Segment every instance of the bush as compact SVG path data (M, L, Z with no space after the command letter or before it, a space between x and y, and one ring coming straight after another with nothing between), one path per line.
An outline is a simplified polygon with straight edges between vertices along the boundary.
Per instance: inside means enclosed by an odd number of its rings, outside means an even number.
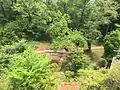
M106 82L107 82L107 86L109 90L120 90L120 61L115 61L117 62L113 62L111 68L109 72L109 75Z
M8 78L7 79L6 75L2 74L0 77L0 90L10 90L10 82Z
M59 79L58 78L59 74L57 72L52 66L50 63L50 62L49 58L45 57L46 56L41 55L37 52L31 49L29 49L18 55L15 55L11 58L9 68L7 71L7 75L9 78L11 82L11 84L14 90L40 90L38 89L45 90L51 90L51 87L54 90L55 85L57 85Z
M66 80L69 81L74 77L74 72L70 71L65 71Z
M102 58L102 59L97 62L97 64L100 68L105 67L106 61L106 60Z
M23 51L27 49L26 48L25 43L27 43L23 40L22 40L17 43L13 43L15 44L9 45L1 46L0 51L0 72L3 73L4 72L7 67L8 69L9 62L11 58L12 58L14 54L19 54L25 52Z
M1 46L1 52L5 53L6 54L13 54L25 52L23 51L26 49L25 44L26 44L26 40L21 40L21 41L14 43L15 44Z
M84 47L88 44L87 43L84 37L81 32L77 31L73 31L75 32L70 32L68 36L68 39L72 41L75 45L75 46Z
M74 72L75 73L78 71L76 70L88 68L91 62L90 58L86 55L80 50L75 50L69 54L69 57L67 61L66 59L66 63L65 61L63 65L64 70L69 70Z
M80 85L81 90L107 90L105 89L106 85L105 87L106 74L105 74L98 70L89 70L85 69L87 70L80 70L78 71L78 75L75 79L76 81L81 83L81 87Z

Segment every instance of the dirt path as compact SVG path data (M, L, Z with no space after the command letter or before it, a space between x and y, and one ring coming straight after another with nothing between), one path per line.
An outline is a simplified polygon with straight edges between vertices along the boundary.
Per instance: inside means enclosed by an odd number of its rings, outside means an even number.
M103 55L104 51L104 47L102 46L92 46L92 53L89 53L89 54L94 61L96 61L100 60ZM38 43L40 44L36 45L36 49L39 51L41 51L48 50L50 47L50 43ZM48 56L50 56L49 54ZM55 57L54 56L54 58L55 58ZM58 57L57 56L57 58L58 58Z
M99 61L103 55L104 53L104 47L102 46L93 46L92 48L92 52L91 56L94 61Z
M102 46L94 46L93 45L92 50L99 49L104 49L104 47Z

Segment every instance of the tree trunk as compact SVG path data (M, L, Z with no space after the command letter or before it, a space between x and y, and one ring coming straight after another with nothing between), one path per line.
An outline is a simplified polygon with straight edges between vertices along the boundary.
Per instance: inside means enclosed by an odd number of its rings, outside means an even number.
M88 50L89 51L91 52L92 51L91 48L91 40L87 40Z
M108 60L106 64L106 68L109 69L110 69L112 61L113 60Z

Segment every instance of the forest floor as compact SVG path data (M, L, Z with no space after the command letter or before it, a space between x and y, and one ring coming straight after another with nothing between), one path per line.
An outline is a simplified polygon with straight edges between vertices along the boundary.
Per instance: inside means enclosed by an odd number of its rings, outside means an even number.
M102 46L92 46L92 59L96 61L100 60L103 55L104 51L104 47Z
M46 50L50 48L50 43L40 43L42 42L38 43L37 44L36 46L37 50L41 51Z
M97 46L93 45L92 48L92 52L87 54L92 58L93 61L99 61L103 55L104 51L104 47L102 46ZM46 50L50 48L50 43L41 43L41 42L36 45L37 50L41 51Z

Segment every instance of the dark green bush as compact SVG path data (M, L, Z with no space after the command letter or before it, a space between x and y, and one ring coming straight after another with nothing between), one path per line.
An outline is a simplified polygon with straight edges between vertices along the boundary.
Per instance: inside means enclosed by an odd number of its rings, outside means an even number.
M106 63L106 60L102 58L103 59L100 59L97 63L97 64L100 68L105 67Z
M75 50L72 52L70 52L68 60L67 59L65 63L64 61L63 68L64 70L68 70L73 71L76 75L77 71L77 70L82 69L88 68L91 62L90 58L86 55L80 50Z

